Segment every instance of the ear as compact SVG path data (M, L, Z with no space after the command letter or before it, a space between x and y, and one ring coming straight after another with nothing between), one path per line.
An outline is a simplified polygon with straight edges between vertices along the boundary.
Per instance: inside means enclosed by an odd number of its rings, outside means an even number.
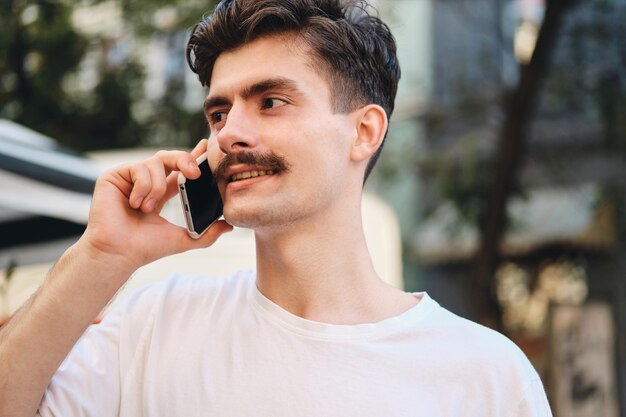
M388 122L386 114L383 108L378 105L373 104L369 104L355 111L356 123L356 137L352 145L351 154L351 159L358 162L363 161L367 161L380 147L387 129Z

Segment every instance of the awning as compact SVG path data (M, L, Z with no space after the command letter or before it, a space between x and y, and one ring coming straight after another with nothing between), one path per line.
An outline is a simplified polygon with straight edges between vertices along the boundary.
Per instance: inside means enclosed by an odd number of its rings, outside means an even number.
M52 139L8 120L0 119L0 247L18 244L46 241L57 237L57 229L62 235L81 229L74 227L58 227L67 223L84 227L87 220L93 187L100 170L96 164L61 147Z

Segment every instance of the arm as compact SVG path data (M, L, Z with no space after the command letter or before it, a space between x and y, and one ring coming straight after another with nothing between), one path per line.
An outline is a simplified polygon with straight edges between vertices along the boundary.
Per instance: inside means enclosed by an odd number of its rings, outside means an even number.
M214 224L201 239L194 240L188 237L185 230L166 221L158 214L165 202L177 192L176 171L181 171L191 179L200 174L195 164L195 157L206 150L206 141L202 141L191 154L177 151L161 152L141 163L122 167L104 174L96 183L88 227L84 234L76 244L68 249L53 268L44 283L24 306L0 330L0 416L34 416L50 379L86 328L137 268L162 257L192 249L211 245L222 233L231 230L231 226L222 221Z

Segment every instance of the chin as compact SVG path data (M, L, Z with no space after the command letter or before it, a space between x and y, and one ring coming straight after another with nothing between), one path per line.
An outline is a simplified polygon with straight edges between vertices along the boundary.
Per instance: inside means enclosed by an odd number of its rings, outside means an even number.
M235 209L229 208L225 208L224 213L224 217L227 222L235 227L253 229L261 229L267 227L280 227L292 223L293 219L286 215L284 211L278 212L278 210L273 210L265 207L261 210L254 208L247 209L241 208Z
M253 229L257 227L261 227L266 224L268 220L264 214L259 212L259 210L224 210L224 216L225 220L230 224L236 227Z

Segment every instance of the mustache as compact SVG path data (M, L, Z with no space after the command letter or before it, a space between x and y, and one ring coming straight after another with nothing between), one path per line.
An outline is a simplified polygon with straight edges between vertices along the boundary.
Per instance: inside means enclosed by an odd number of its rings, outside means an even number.
M232 166L236 164L246 164L261 167L267 170L271 170L275 172L285 172L289 170L290 165L285 158L272 152L246 151L239 151L241 152L227 154L219 163L215 171L214 175L217 180L223 180L227 182L229 180L225 175L226 171Z

